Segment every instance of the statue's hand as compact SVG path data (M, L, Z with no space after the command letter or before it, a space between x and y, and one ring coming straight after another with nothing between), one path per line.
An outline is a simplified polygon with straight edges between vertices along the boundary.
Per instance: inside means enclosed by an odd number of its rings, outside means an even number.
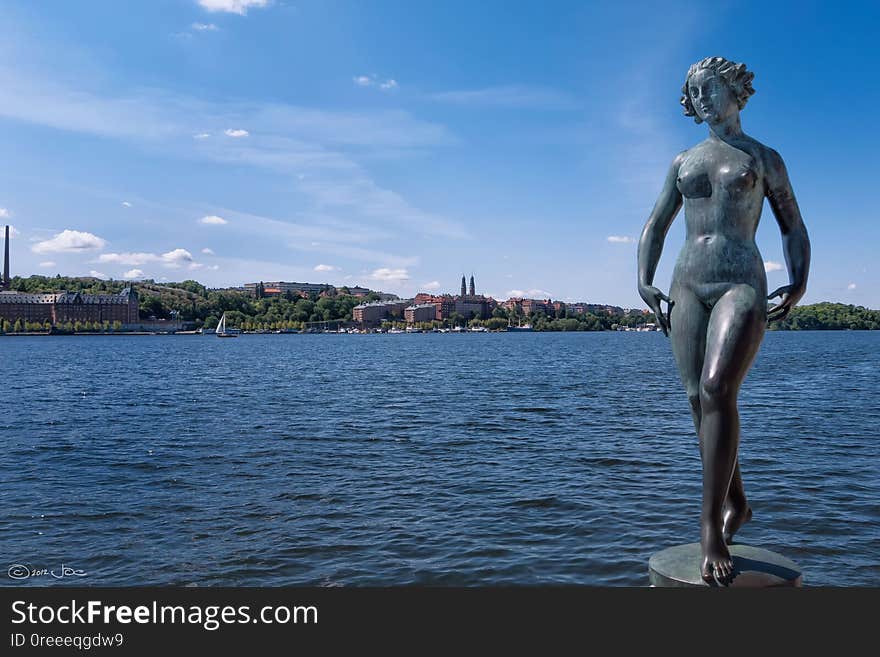
M642 285L639 289L640 295L653 312L666 337L671 326L669 314L674 304L667 296L657 288L651 285ZM668 306L666 315L662 312L661 301L666 301Z
M767 322L778 321L785 319L803 295L804 291L792 285L787 285L778 288L766 298L770 301L776 297L780 297L780 302L767 311Z

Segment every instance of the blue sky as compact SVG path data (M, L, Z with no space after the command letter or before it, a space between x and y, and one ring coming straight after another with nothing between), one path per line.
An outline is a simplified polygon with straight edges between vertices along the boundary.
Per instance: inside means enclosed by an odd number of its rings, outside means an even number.
M0 51L0 217L15 227L12 272L179 280L194 278L214 287L277 279L363 285L408 296L418 291L455 291L462 273L476 275L478 292L502 298L518 294L642 307L636 291L636 241L675 154L705 138L706 128L681 115L678 93L689 64L713 54L744 62L755 72L755 93L742 114L743 130L783 154L814 247L807 302L834 300L880 308L877 130L878 82L877 3L662 3L368 2L317 0L188 0L11 2L0 5L4 34ZM788 283L778 228L767 205L757 237L772 287ZM665 289L685 233L681 214L669 234L656 281Z

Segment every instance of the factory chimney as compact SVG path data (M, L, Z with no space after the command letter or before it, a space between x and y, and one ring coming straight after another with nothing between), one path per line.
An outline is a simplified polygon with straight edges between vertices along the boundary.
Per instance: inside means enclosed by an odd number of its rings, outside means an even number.
M9 250L10 226L6 224L5 231L5 242L4 261L3 276L1 281L0 279L0 289L7 289L10 283L9 270Z

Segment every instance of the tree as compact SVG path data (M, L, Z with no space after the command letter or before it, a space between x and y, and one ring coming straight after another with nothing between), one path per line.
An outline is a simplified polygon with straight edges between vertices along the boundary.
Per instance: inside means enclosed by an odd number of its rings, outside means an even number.
M24 325L23 321L19 318L15 322L13 326L13 331L17 333L25 331L24 330Z

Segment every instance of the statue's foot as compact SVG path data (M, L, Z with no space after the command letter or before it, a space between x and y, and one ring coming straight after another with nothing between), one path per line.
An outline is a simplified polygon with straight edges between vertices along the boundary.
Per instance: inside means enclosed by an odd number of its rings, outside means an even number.
M701 540L703 559L701 570L702 579L711 585L713 583L722 586L729 586L735 576L733 562L722 535L716 532L712 532L707 536L705 532Z
M723 525L722 529L723 539L726 544L732 544L734 536L743 524L751 520L752 516L752 508L746 503L740 506L730 505L726 506L723 512Z

